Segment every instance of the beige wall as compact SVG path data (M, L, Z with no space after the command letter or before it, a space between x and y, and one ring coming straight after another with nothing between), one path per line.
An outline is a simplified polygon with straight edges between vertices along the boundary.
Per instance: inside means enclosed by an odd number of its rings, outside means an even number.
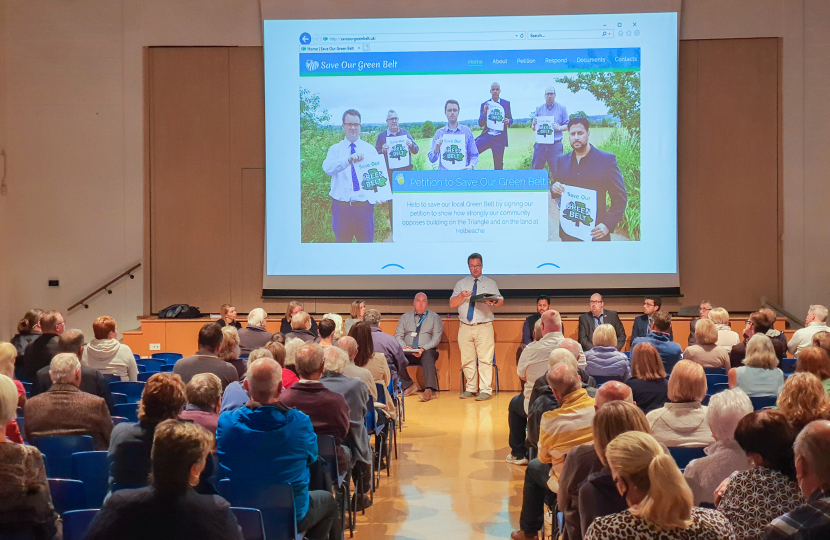
M31 306L64 308L143 257L143 207L145 123L143 47L157 45L261 45L259 0L75 0L66 3L47 0L2 0L0 7L0 146L6 152L8 194L0 197L0 339L11 338L17 318ZM830 292L821 278L830 261L827 253L829 184L825 179L830 163L825 141L830 140L830 115L825 92L830 85L830 40L826 34L830 4L824 0L686 0L681 14L681 40L738 37L783 37L783 152L784 256L784 305L800 315L811 302L830 303ZM111 313L124 329L135 326L135 317L143 312L143 280L140 276L115 286L115 293L93 299L90 310L78 310L67 317L70 325L89 331L94 314ZM320 13L378 14L388 2L327 1L313 3ZM466 0L457 6L465 13L501 13L504 2ZM555 12L556 3L525 0L511 3L516 12ZM406 14L435 16L448 4L441 0L425 0ZM765 234L763 215L737 234L735 242L752 242L753 236ZM719 253L712 271L728 271L731 253ZM61 288L48 289L49 277L60 277ZM302 3L284 3L287 9ZM609 12L617 2L608 0Z

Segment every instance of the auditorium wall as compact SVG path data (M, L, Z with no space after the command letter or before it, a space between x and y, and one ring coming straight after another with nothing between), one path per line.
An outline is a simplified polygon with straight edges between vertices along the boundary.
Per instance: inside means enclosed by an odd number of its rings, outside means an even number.
M147 46L261 46L260 6L258 0L136 0L12 1L0 2L0 148L6 152L5 177L9 193L0 196L0 339L10 339L19 316L29 307L64 308L146 256L145 231L148 130L146 108ZM720 231L737 249L703 250L699 256L710 262L708 269L729 279L730 263L757 240L783 231L782 282L784 306L800 316L811 302L830 303L823 272L830 264L827 206L830 184L824 180L830 167L826 143L830 138L830 108L826 102L826 89L830 84L830 42L825 29L830 19L830 3L823 0L759 0L749 5L741 0L687 0L682 6L680 39L782 37L781 148L777 161L781 171L781 227L776 226L776 216L759 215L738 229ZM402 14L399 3L329 0L314 2L316 13L374 16L400 15L497 14L504 12L504 2L464 0L451 5L439 0L426 0ZM91 301L89 310L78 309L67 315L68 325L89 331L93 317L103 312L115 316L123 330L136 326L135 317L147 311L146 265L135 276L114 286L112 295L100 295ZM519 0L510 4L511 13L556 12L556 2ZM189 226L208 230L218 216L202 215ZM302 3L283 3L286 17L299 17ZM47 287L48 279L60 279L60 288ZM607 11L624 2L606 0ZM718 214L700 217L717 223ZM222 246L217 247L216 258L224 256ZM745 204L738 196L733 204Z

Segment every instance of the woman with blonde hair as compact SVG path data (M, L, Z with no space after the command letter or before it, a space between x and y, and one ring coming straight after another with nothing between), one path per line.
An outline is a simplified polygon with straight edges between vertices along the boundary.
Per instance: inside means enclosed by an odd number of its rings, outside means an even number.
M795 372L806 372L811 373L821 380L826 393L830 393L830 357L824 348L818 345L803 348L798 357ZM818 341L820 344L822 338L816 339L820 334L826 334L830 337L830 333L824 332L819 332L814 337L814 344Z
M616 349L617 336L614 327L609 324L603 324L596 327L593 334L593 348L585 352L587 364L585 370L589 376L612 377L619 377L621 381L630 377L630 365L627 356Z
M737 332L733 331L729 323L729 313L723 308L715 308L709 312L708 319L715 324L718 334L717 345L721 346L729 353L732 347L742 341Z
M714 442L711 431L706 422L707 407L700 403L706 396L707 384L704 370L700 365L688 360L681 360L675 365L668 383L668 395L670 402L665 404L662 408L651 411L647 416L654 437L668 447L704 447Z
M346 334L346 332L344 329L344 323L343 319L339 314L333 313L328 313L323 316L323 319L329 319L335 322L335 329L332 334L334 343Z
M221 327L232 326L238 330L242 328L241 324L236 320L237 314L236 308L229 304L223 304L220 308L220 318L216 323Z
M737 387L741 388L749 397L768 396L778 396L784 383L784 374L778 367L779 362L774 349L771 339L765 335L757 334L752 336L747 344L746 355L743 361L743 366L730 369L727 374L730 389Z
M727 370L731 367L729 356L729 352L723 347L717 344L719 336L718 330L713 322L708 319L699 319L695 326L695 339L696 343L687 347L683 354L683 359L691 360L699 364L704 368L721 367Z
M799 372L788 377L778 398L776 404L779 411L785 415L797 434L809 423L815 420L826 419L830 410L830 400L820 380L813 373Z
M304 311L303 304L298 301L292 301L288 303L285 315L281 320L280 333L287 335L293 331L292 322L294 315ZM318 337L318 327L314 318L309 315L310 323L310 328L308 329L314 337Z
M240 346L240 338L237 330L234 326L228 325L222 327L223 340L221 349L218 355L219 358L231 364L237 371L239 379L244 378L246 369L246 361L240 358L241 353Z
M631 377L623 382L631 388L634 401L644 414L663 407L665 403L669 401L668 394L668 385L664 365L658 351L653 344L646 342L640 342L633 348L631 362Z
M651 435L636 431L629 431L618 436L607 445L605 455L617 489L627 502L628 509L616 514L597 518L585 533L585 540L634 540L659 538L663 540L705 538L730 540L734 538L734 532L730 524L718 511L694 507L691 492L673 459Z
M25 389L21 382L14 378L14 367L17 354L13 344L6 342L0 342L0 374L7 376L15 385L17 392L17 403L16 407L23 407L26 401L26 394ZM10 422L5 427L5 435L11 441L20 444L24 443L16 418L12 418Z
M356 323L363 322L366 309L365 301L361 300L355 300L351 303L350 310L350 317L344 321L344 331L346 335L350 334L351 327Z

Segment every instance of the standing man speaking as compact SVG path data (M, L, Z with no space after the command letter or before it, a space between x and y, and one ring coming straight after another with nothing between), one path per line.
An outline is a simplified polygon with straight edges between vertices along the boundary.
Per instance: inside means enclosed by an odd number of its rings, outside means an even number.
M494 354L493 307L502 306L504 301L502 297L495 301L471 301L474 296L485 294L501 295L497 286L492 279L482 276L482 255L473 252L468 258L469 275L457 282L449 302L451 308L458 308L460 325L458 338L462 367L466 381L465 391L459 396L463 399L473 398L478 391L477 401L491 400L492 368Z

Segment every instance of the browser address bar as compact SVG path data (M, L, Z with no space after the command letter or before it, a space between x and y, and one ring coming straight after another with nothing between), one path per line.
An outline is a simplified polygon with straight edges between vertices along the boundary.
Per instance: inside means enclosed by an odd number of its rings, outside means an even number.
M322 36L322 42L347 43L415 42L477 41L525 40L528 32L522 31L483 31L481 32L446 32L424 33L398 33L376 34L339 34Z

